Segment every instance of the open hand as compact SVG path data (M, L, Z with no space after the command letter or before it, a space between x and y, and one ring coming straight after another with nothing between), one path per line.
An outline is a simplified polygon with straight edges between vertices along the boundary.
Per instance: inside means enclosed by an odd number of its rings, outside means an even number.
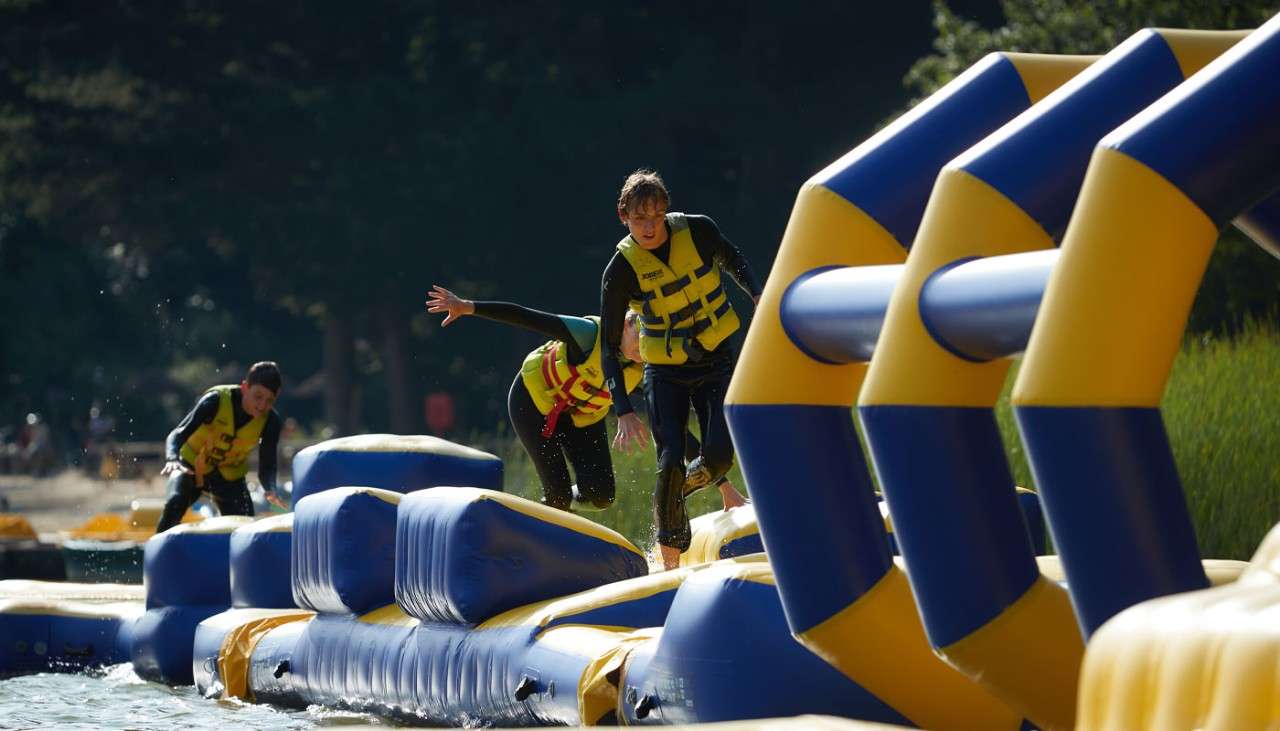
M635 413L631 412L618 417L618 430L613 441L613 447L629 454L638 449L643 450L650 441L650 435L646 426Z
M282 510L288 511L290 508L278 494L273 490L265 490L265 499L273 505Z
M436 313L443 312L447 314L441 325L446 326L463 316L473 314L475 310L474 302L459 297L450 291L438 285L434 284L426 302L427 312Z
M174 460L165 463L161 470L160 474L163 476L179 473L194 475L194 471L189 467L180 461Z

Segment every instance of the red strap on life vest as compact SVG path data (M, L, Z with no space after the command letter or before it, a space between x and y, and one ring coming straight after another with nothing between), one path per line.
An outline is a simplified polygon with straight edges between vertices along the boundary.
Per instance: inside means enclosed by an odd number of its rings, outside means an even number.
M569 377L566 381L561 382L555 366L561 344L557 342L545 352L541 365L544 380L557 389L552 408L546 416L542 433L542 438L549 438L554 433L558 419L563 412L572 407L583 413L588 413L604 407L600 404L593 404L589 401L571 400L568 396L573 386L582 378L576 367L566 361ZM585 382L581 387L595 397L603 396L609 394L608 390L597 388Z

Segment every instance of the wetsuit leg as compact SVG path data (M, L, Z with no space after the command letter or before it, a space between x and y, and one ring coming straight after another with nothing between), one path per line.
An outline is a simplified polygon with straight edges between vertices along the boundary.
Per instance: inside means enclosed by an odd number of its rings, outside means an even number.
M710 481L715 483L733 467L734 450L724 413L724 402L732 375L733 361L727 358L723 363L697 381L693 386L690 393L702 436L702 455L704 463L710 474Z
M602 420L594 424L584 427L568 426L561 434L564 451L572 465L578 489L578 498L598 509L605 509L614 502L616 491L615 475L612 464L606 423Z
M572 429L572 421L566 413L557 424L556 434L549 438L542 437L545 419L532 400L521 376L518 372L510 390L508 400L509 414L513 428L529 456L542 485L544 504L567 511L572 503L571 480L561 445L560 433L566 429L566 421Z
M254 507L248 491L247 484L244 478L230 482L224 482L220 480L214 480L210 482L210 492L214 502L221 516L233 515L254 516Z
M645 374L649 384L647 392L652 431L658 452L657 479L655 494L655 517L658 544L684 551L688 549L691 537L684 497L684 458L690 401L688 389L677 367L650 367Z
M167 497L161 516L156 527L156 533L160 533L180 523L186 512L199 497L202 490L196 486L195 477L190 474L179 472L170 476L167 485Z

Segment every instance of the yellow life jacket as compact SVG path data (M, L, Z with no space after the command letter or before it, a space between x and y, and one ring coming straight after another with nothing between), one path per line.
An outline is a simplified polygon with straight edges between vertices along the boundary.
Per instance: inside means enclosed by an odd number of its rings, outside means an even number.
M740 322L722 285L719 264L703 262L695 247L685 214L669 213L665 220L670 229L670 263L666 265L628 235L616 246L635 271L643 294L642 302L631 304L641 314L640 349L642 361L654 364L684 364L689 358L688 340L696 339L702 350L712 351L740 327Z
M602 366L602 338L599 318L594 316L586 317L596 324L595 342L585 361L576 367L568 362L568 349L561 341L552 340L531 352L522 363L522 375L524 383L540 413L547 417L542 435L546 439L554 433L558 417L567 410L576 426L585 427L598 422L605 417L612 402L610 391L605 387ZM622 368L627 392L632 391L642 378L642 364L628 363Z
M219 397L219 407L212 422L201 425L182 446L180 452L183 459L195 468L198 485L203 486L203 477L216 468L221 476L228 481L238 480L246 475L248 470L248 457L252 449L259 444L262 431L270 412L252 419L239 430L235 429L232 402L232 391L239 387L231 384L212 387L207 393L217 393Z

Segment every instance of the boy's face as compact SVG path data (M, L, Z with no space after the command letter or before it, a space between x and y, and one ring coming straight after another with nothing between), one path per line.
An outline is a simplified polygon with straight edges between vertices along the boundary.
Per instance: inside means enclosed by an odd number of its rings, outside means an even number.
M621 221L641 248L649 250L657 248L666 242L668 237L665 221L667 203L661 200L649 199L633 206L630 210L619 209L618 214Z
M268 388L260 384L249 385L246 380L240 384L242 396L242 405L246 413L255 418L266 415L273 407L278 395Z

